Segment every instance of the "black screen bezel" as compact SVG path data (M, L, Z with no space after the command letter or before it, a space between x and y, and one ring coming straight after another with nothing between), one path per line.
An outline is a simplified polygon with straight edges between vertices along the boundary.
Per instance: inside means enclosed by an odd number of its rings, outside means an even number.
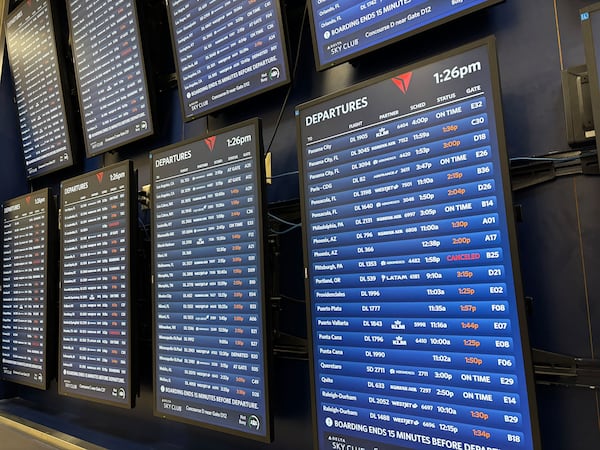
M152 239L152 291L153 345L152 349L153 367L153 412L155 416L253 440L269 444L273 439L273 418L271 404L270 385L269 381L272 363L271 351L272 347L272 339L270 331L271 318L270 309L267 303L267 294L268 290L266 272L267 273L264 249L266 243L265 216L266 206L264 193L265 187L265 169L264 165L262 128L260 119L251 119L214 131L208 131L204 135L162 148L152 152L150 158L152 162L163 153L172 151L183 146L202 142L207 137L216 136L249 126L253 126L256 138L255 153L253 157L257 183L256 202L259 233L261 241L258 246L258 253L260 260L257 265L262 269L259 278L262 285L262 297L260 301L263 307L261 324L263 345L262 352L262 361L264 372L265 415L266 421L264 435L246 433L232 428L222 427L199 421L190 420L181 416L165 414L157 409L158 392L156 388L158 371L157 364L157 324L156 320L158 312L157 306L156 277L156 256L157 250L155 244L156 220L155 207L155 167L152 163L151 175L152 211L151 225L153 230Z
M8 206L22 203L28 197L45 199L44 211L45 215L45 257L43 263L43 277L45 293L43 302L44 306L44 326L42 335L44 344L43 353L44 362L42 371L43 377L43 382L29 382L21 377L17 378L0 372L0 376L3 380L27 386L41 390L48 390L51 379L55 376L56 368L56 324L56 287L50 285L51 271L56 257L55 250L57 226L56 219L56 209L50 188L45 188L40 190L5 201L2 207L2 212ZM7 218L3 212L2 231ZM4 262L2 262L2 274L4 271ZM3 316L3 307L0 313Z
M98 172L124 170L127 175L125 194L125 203L126 219L125 232L127 255L126 268L125 272L127 283L127 314L128 318L127 335L128 340L127 344L128 358L127 386L129 394L128 402L122 402L100 399L95 397L78 394L63 389L62 382L62 369L63 365L62 356L63 329L62 322L63 315L64 277L64 212L60 216L60 289L59 312L58 381L58 394L65 396L127 409L135 407L135 396L137 392L137 387L134 383L133 374L137 373L136 358L132 353L134 349L134 340L138 338L133 334L135 319L132 315L134 307L132 272L132 262L134 254L133 240L135 235L133 231L137 216L137 204L134 200L135 186L135 177L133 169L133 161L126 160L61 182L60 189L60 198L61 211L65 210L64 197L64 188L65 184L76 185L87 180L93 180Z
M75 52L72 52L73 66L76 84L80 115L83 132L84 147L88 158L94 157L148 137L154 135L154 126L152 110L151 94L147 77L147 72L139 18L137 0L130 0L134 14L134 25L133 29L139 50L141 77L146 93L146 106L148 113L148 127L147 131L124 141L102 147L101 149L94 151L90 148L90 141L86 129L85 113L83 105L81 82L81 76L78 68L79 66ZM70 42L74 42L74 34L73 21L71 13L71 5L70 0L67 0L66 5L69 27Z
M596 46L600 45L600 41L596 42L596 40L600 40L600 30L595 30L592 25L591 20L591 15L600 14L600 1L580 10L581 23L586 63L588 75L590 81L589 86L590 93L595 134L596 147L599 148L600 142L600 66L600 62L596 56ZM583 19L587 14L587 19Z
M510 179L509 163L504 128L504 122L501 102L502 98L495 37L491 36L424 60L417 62L360 83L351 87L305 103L296 107L296 119L301 215L303 225L308 223L308 209L306 205L307 189L305 182L303 154L304 144L302 137L303 124L301 118L301 111L391 78L399 74L410 72L424 66L438 62L483 46L488 47L488 53L492 90L491 97L494 103L499 155L501 166L500 170L503 183L502 192L505 199L505 211L507 222L509 246L511 254L517 311L521 341L530 416L532 441L535 450L541 450L541 440L536 399L532 358L528 332L524 295L520 267L515 219L512 207L512 193ZM317 413L318 402L315 375L314 338L310 284L309 246L307 227L303 226L302 231L306 302L307 326L313 434L313 447L318 450L319 438L319 428Z
M203 110L197 113L188 115L186 113L184 93L181 80L182 80L181 66L175 32L175 26L173 22L172 7L172 2L167 0L167 12L173 52L175 63L178 88L180 102L181 114L184 122L190 122L199 118L224 109L228 107L246 100L291 83L292 76L290 72L286 35L281 7L280 0L274 0L278 23L280 30L279 36L281 41L283 57L284 61L282 63L286 69L286 77L279 82L268 86L262 89L235 98L225 103L209 108Z
M365 48L356 52L332 61L328 63L321 62L319 54L319 47L316 35L316 22L314 19L314 13L312 5L312 0L307 0L308 3L311 34L315 63L317 71L322 71L355 59L386 46L392 44L442 25L446 23L502 2L505 0L488 0L454 14L449 15L424 25L416 29L397 35L377 44Z
M5 48L5 23L7 19L9 6L9 0L0 0L0 44L1 42L0 49L0 75L1 75L3 67Z
M57 65L55 74L57 78L63 107L62 110L62 117L65 127L65 134L68 157L68 161L38 171L31 176L28 172L28 167L24 158L23 161L27 179L32 180L74 165L74 148L75 136L72 128L73 124L69 117L72 119L75 113L64 93L70 91L67 81L67 77L64 66L61 61L62 57L58 50L57 31L57 26L58 19L55 14L50 0L38 0L46 4L51 19L52 25L49 31L54 45L54 51L55 61ZM10 55L9 44L9 37L7 32L7 23L23 9L27 7L27 2L23 2L10 12L3 26L3 30L6 34L6 41L7 51L9 58L9 63L12 67L12 59ZM22 131L19 125L19 133L22 141ZM16 94L17 88L16 83L14 83ZM25 156L23 151L23 157Z

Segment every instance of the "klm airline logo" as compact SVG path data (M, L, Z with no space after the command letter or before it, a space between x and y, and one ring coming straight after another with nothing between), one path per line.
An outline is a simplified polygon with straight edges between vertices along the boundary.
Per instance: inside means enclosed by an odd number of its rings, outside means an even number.
M413 72L409 72L395 77L392 80L394 83L400 90L403 94L407 94L412 78Z

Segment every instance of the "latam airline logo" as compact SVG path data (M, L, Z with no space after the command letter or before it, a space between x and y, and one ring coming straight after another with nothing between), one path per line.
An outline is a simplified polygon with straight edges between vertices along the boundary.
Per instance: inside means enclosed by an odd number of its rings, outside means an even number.
M396 86L400 89L403 94L407 94L410 84L412 80L413 72L409 72L395 77L392 80Z
M216 143L216 136L212 136L205 139L204 141L211 152L213 151Z
M99 183L102 183L104 174L104 172L98 172L96 175L97 178Z

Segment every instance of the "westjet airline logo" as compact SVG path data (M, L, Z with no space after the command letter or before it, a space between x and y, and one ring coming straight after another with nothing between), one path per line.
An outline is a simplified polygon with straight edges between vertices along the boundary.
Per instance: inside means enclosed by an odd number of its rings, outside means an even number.
M392 80L396 86L400 89L403 94L407 94L412 78L413 72L409 72L395 77Z
M206 138L204 141L208 147L211 152L213 151L215 146L216 140L216 136L211 136L213 137Z
M100 172L96 174L96 176L98 180L99 183L102 183L103 178L104 174L104 172Z

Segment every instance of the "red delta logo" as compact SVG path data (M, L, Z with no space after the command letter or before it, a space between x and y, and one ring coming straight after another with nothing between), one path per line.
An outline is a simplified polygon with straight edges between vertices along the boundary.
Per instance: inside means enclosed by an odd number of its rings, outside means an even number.
M98 172L96 175L97 178L99 183L102 183L104 174L104 172Z
M407 94L412 79L413 73L414 72L410 72L394 77L392 80L396 86L400 89L403 94Z
M27 201L25 202L29 205L30 204L31 196L27 196L25 200Z
M211 152L213 151L216 143L216 136L212 136L205 139L204 141L208 147Z

